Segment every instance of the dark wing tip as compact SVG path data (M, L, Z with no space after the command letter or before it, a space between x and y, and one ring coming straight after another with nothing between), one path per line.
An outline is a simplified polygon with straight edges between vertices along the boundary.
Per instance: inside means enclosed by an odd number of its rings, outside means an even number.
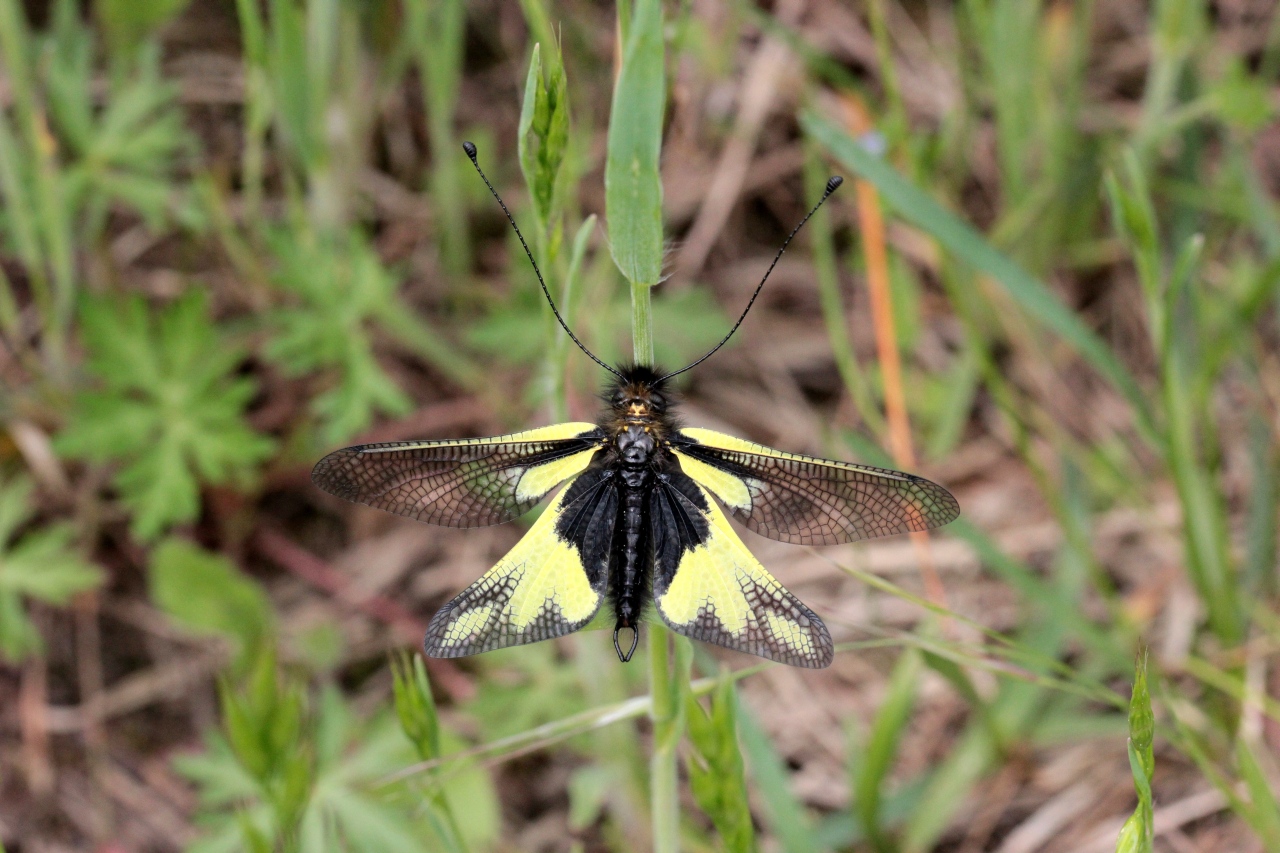
M912 482L915 487L924 512L923 517L924 524L920 526L911 525L913 530L926 530L938 528L947 525L960 516L960 507L958 501L949 490L929 480L912 475Z
M311 474L312 483L325 492L346 500L355 501L359 493L359 485L353 475L356 467L354 461L364 446L359 445L332 452L321 459L314 467Z
M805 668L822 669L830 666L834 658L834 644L828 628L818 616L810 611L809 615L813 628L812 635L815 642L815 656L796 664Z
M436 658L451 658L463 656L472 653L467 650L467 645L453 644L446 644L445 640L450 622L451 614L457 606L458 602L456 598L447 603L436 612L429 624L423 640L422 647L426 656Z

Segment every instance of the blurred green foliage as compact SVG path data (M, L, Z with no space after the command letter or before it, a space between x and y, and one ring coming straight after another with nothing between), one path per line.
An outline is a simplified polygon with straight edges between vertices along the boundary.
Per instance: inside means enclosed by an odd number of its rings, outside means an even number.
M738 742L737 721L737 698L731 681L722 679L713 695L710 715L692 695L687 699L686 718L690 750L685 763L688 770L690 790L699 807L712 819L726 850L732 853L749 853L755 849L753 826L749 806L744 764Z
M252 657L273 634L274 613L270 600L261 586L247 577L226 557L205 550L186 540L170 538L161 542L153 549L148 574L150 598L157 608L183 629L194 633L219 636L233 640L241 663Z
M268 242L277 265L272 277L278 288L296 296L298 302L278 307L267 319L273 333L264 353L295 377L328 372L332 387L313 397L310 407L323 427L319 439L326 445L341 443L370 425L377 414L404 415L411 409L411 401L380 366L374 354L374 334L387 335L388 316L409 313L396 294L401 280L384 267L366 239L359 234L331 235L294 227L278 229L269 235Z
M32 489L31 483L24 478L0 480L0 659L16 662L42 649L42 638L26 613L26 602L33 600L53 605L66 605L75 594L97 587L103 580L103 574L72 548L73 526L63 523L54 523L23 533L34 515L29 505Z
M189 209L179 206L178 166L194 147L174 98L175 89L160 78L156 44L142 51L139 61L111 76L105 108L95 103L92 81L97 41L72 0L56 0L48 33L32 34L16 0L0 1L0 65L13 93L12 108L0 112L0 218L7 244L22 263L39 316L43 351L53 380L65 380L66 341L77 300L76 245L96 249L109 208L130 208L157 229L173 214L186 213L188 222L194 224ZM6 298L0 301L0 327L10 336L18 335L16 307L8 280L0 280Z
M254 380L233 374L247 354L210 321L206 293L194 288L160 312L151 312L142 298L87 298L81 303L81 334L88 352L86 367L98 386L80 392L56 447L69 458L103 462L124 462L113 479L133 517L132 530L140 539L151 540L171 524L193 520L200 511L200 483L246 482L271 453L274 442L253 430L244 419L244 410L257 389Z
M496 798L486 777L473 771L454 776L425 810L420 791L414 782L378 787L375 783L391 768L409 765L416 753L388 708L366 721L358 720L333 684L309 691L300 677L279 672L273 654L264 650L242 688L226 684L221 689L225 734L209 734L205 753L179 758L178 769L198 786L210 835L191 849L205 853L251 849L294 851L403 851L464 850L490 842L496 823ZM448 809L459 816L457 826L441 839L438 809Z

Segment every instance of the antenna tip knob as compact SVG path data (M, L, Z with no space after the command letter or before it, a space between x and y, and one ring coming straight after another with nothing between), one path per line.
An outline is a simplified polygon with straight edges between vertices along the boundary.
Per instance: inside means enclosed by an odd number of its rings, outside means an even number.
M830 177L826 184L825 192L828 196L842 185L844 179L840 175Z
M464 151L473 162L475 162L477 158L477 149L473 142L465 141L462 146Z

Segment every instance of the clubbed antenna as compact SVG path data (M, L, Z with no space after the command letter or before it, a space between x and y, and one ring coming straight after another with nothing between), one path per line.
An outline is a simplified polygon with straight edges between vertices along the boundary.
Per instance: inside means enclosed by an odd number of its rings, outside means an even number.
M620 378L622 374L617 370L604 362L587 348L570 329L558 310L534 258L519 228L507 207L479 165L477 159L477 148L472 142L467 141L462 144L464 150L487 187L499 204L516 234L531 264L555 318L574 343L590 358L599 365Z
M718 344L700 358L690 364L663 377L658 381L663 382L696 366L707 359L725 345L741 325L776 265L798 232L817 210L843 182L843 177L833 175L827 182L822 197L793 230L785 240L734 326Z

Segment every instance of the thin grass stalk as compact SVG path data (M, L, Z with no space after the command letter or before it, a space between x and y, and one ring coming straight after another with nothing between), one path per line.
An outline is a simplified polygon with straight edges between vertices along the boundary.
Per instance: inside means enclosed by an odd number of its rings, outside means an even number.
M650 692L652 699L650 714L653 725L654 741L650 764L650 800L653 849L659 853L670 853L679 849L678 828L679 815L677 754L678 732L673 742L674 717L673 696L676 690L672 680L670 666L670 646L667 630L650 624L648 634Z
M0 343L10 350L15 359L19 359L19 352L22 348L21 321L20 310L13 295L14 292L12 282L4 272L0 269Z
M43 109L36 101L30 33L24 14L15 0L0 0L0 66L10 84L16 130L1 140L11 173L5 183L11 193L25 177L16 170L30 168L32 196L13 221L28 224L26 240L18 237L42 321L42 347L54 378L66 378L66 340L74 308L75 287L73 249L60 172L54 159L57 152ZM24 148L28 161L20 162Z
M266 26L259 6L252 0L237 0L237 12L241 35L245 80L245 113L240 181L246 222L257 223L262 221L262 203L266 157L266 140L272 117L271 86L267 70Z
M470 240L466 216L460 214L466 204L460 181L458 145L454 122L461 81L466 7L464 3L445 2L438 5L427 3L422 13L417 64L424 78L422 90L432 157L430 188L441 238L442 260L451 285L456 287L468 271L470 263Z
M472 760L491 766L503 761L548 748L556 743L624 721L638 718L652 712L653 696L648 694L594 707L499 739L397 769L369 783L368 790L382 790L418 775L429 773L447 765L456 765ZM723 678L736 682L778 665L769 661L761 662L714 677L701 678L689 683L687 694L693 698L711 694ZM882 647L885 642L879 640L870 642L841 644L841 649L850 651ZM446 777L436 780L443 783Z
M909 123L894 62L885 0L870 0L867 5L867 15L875 44L879 75L884 91L891 140L895 145L907 142Z
M1150 166L1158 139L1177 126L1177 121L1171 126L1169 120L1177 105L1178 85L1184 68L1205 22L1205 12L1201 0L1160 0L1154 4L1151 39L1152 60L1148 68L1138 129L1134 137L1134 148L1145 169Z
M632 282L631 287L633 354L634 361L639 364L652 365L654 358L651 293L651 286L647 284Z
M569 416L567 386L568 360L571 350L569 338L557 327L554 331L550 371L552 382L552 409L557 421L567 420ZM592 213L579 228L572 243L569 265L559 300L566 322L572 324L573 301L576 295L577 284L589 239L596 226L597 217Z

